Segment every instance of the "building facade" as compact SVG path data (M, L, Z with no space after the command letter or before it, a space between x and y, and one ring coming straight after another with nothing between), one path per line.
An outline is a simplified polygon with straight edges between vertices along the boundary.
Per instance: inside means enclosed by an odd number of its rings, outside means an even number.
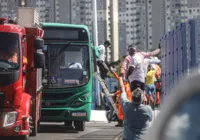
M99 44L101 44L106 40L110 40L113 42L111 50L113 56L112 60L117 60L119 54L122 55L126 55L128 45L134 44L142 50L151 50L157 47L161 36L170 30L174 28L178 24L192 18L200 17L200 0L122 0L97 0L98 36ZM32 7L36 7L40 14L40 22L56 22L65 23L80 24L84 24L88 26L92 35L93 33L93 19L92 4L92 0L24 0L25 6ZM21 5L22 0L0 0L0 16L3 17L8 17L8 18L16 16L16 8ZM111 60L110 56L107 60ZM108 54L110 53L108 49Z
M200 0L128 0L122 1L118 0L119 6L119 46L120 54L125 55L127 52L127 46L131 44L136 45L139 49L147 51L152 50L158 47L159 40L162 35L176 27L176 25L189 19L196 18L200 16Z

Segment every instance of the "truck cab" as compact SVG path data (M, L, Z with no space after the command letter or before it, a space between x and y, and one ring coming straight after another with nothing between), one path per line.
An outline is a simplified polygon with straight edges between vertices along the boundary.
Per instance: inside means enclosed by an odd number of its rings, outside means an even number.
M44 55L42 52L42 48L44 43L42 38L43 34L43 30L38 27L27 27L17 24L13 22L6 23L8 19L0 18L0 76L0 136L18 136L22 140L28 140L30 135L36 136L38 130L40 114L40 103L42 92L42 82L41 84L43 68L45 64L45 60Z

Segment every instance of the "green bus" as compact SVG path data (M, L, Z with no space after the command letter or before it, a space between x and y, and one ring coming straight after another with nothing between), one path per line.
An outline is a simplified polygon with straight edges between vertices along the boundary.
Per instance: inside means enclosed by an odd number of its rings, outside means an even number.
M41 23L42 28L44 31L44 50L46 61L46 67L44 73L43 85L44 85L42 100L41 119L40 121L45 122L64 122L66 126L74 126L77 131L85 131L85 122L90 120L92 97L92 72L93 68L92 63L93 59L92 58L93 50L91 46L90 34L87 26L81 25L68 24L54 23Z

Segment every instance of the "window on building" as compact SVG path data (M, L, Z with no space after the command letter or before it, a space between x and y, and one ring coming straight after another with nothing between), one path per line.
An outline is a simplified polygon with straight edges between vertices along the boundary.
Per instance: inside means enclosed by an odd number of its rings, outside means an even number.
M169 5L166 6L168 10L170 7Z

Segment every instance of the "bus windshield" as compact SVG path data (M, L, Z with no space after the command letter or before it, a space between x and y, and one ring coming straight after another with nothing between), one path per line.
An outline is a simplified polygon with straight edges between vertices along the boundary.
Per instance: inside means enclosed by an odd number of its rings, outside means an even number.
M57 45L54 44L50 45L45 45L44 50L47 60L46 68L47 67L46 77L43 81L44 86L45 85L49 87L47 88L58 88L73 87L83 85L87 83L89 79L89 56L88 47L86 46L65 45Z
M0 69L18 69L19 67L19 38L18 34L12 33L0 32L0 45L1 43L0 48Z

